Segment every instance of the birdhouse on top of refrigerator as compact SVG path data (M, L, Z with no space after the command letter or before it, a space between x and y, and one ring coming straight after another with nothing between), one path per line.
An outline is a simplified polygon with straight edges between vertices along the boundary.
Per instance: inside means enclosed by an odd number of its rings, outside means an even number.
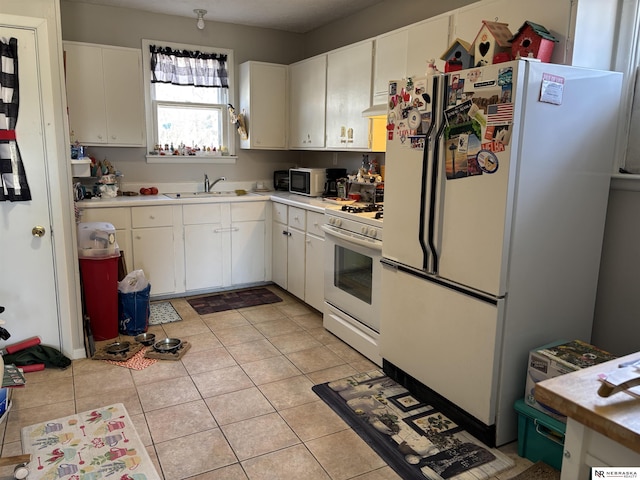
M443 54L440 58L445 62L445 73L470 68L474 66L473 57L471 50L471 44L457 37L456 39Z
M482 20L483 25L471 46L474 53L475 66L480 66L493 64L511 60L511 44L509 40L513 35L508 28L508 24L498 22Z
M511 45L512 58L535 58L545 62L550 62L554 47L558 40L543 26L530 21L526 21L510 39Z

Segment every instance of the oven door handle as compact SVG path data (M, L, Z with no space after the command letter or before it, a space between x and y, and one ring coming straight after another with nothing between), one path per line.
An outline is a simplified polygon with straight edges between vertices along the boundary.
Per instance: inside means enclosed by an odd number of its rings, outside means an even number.
M374 242L363 240L355 236L342 233L326 225L321 225L321 229L326 233L337 238L363 247L372 249L378 251L382 251L382 242L378 241L374 241Z

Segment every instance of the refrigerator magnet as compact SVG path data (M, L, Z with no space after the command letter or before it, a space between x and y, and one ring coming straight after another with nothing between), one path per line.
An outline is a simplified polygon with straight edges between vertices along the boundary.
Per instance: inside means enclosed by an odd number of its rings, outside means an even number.
M488 150L483 150L478 151L476 158L478 165L483 172L490 174L495 173L498 169L499 162L497 156L492 152Z

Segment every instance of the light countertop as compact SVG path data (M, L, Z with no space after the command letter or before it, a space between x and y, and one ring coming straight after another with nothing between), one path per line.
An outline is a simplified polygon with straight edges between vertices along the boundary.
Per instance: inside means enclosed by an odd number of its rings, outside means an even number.
M608 397L602 397L596 394L602 382L597 378L599 374L606 374L617 370L620 363L640 359L640 352L617 359L546 380L537 383L535 389L535 398L540 402L545 404L567 416L636 452L640 453L640 399L625 392L620 392Z
M322 197L312 197L281 191L271 191L269 192L249 192L245 195L235 196L214 196L204 195L200 197L183 198L177 199L168 197L163 194L153 195L121 196L110 198L103 198L97 197L80 201L76 203L80 209L91 208L122 207L191 204L233 202L273 201L309 210L324 214L325 208L335 208L336 205L323 201Z

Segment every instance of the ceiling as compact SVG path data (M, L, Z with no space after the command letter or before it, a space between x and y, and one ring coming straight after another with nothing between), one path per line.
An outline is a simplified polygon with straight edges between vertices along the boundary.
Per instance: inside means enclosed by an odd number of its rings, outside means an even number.
M282 30L297 33L305 33L355 13L382 2L384 0L67 0L71 2L129 8L163 14L194 18L194 24L197 17L193 9L206 9L205 21L215 21Z

